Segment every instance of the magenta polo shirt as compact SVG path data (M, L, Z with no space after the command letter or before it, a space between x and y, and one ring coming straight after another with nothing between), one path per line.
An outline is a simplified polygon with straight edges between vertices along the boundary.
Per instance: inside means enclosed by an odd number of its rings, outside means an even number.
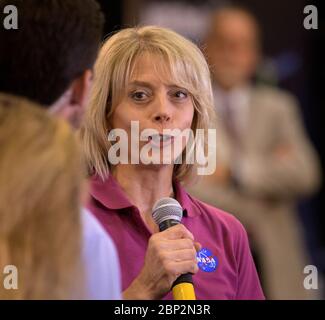
M233 216L206 204L190 196L179 183L174 183L175 197L184 209L182 222L192 233L194 237L203 247L197 255L199 270L193 277L197 299L264 299L264 297L250 250L246 232L240 222ZM88 207L114 240L119 256L122 279L122 290L126 289L137 276L142 268L149 238L152 234L143 222L138 210L128 199L126 195L114 178L110 176L104 183L99 177L94 176L91 181L91 196ZM164 298L173 299L169 292Z

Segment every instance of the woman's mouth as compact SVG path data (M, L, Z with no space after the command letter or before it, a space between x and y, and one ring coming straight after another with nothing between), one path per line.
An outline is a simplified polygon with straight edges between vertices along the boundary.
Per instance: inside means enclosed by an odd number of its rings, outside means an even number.
M174 136L166 134L153 134L155 135L150 135L148 138L148 143L150 143L153 147L158 148L163 148L173 143L174 139Z

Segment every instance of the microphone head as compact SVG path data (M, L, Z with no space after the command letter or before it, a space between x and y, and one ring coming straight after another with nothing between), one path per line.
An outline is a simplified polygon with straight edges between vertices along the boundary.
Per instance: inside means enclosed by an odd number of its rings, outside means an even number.
M167 220L176 220L180 222L183 216L183 210L179 202L176 200L172 198L167 197L161 199L157 201L153 207L152 211L152 215L154 220L158 226L163 222Z

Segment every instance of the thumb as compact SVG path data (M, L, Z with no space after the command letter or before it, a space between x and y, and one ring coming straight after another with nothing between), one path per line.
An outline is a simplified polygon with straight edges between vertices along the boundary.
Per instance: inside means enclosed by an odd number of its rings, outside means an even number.
M194 242L194 246L197 252L201 250L202 247L200 243L198 242Z

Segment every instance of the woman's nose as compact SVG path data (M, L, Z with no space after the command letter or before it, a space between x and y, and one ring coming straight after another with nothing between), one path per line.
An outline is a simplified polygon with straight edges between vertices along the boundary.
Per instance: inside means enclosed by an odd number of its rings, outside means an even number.
M156 115L155 114L154 121L160 123L169 122L170 118L171 117L167 114L165 113L161 113Z
M153 118L154 122L158 123L162 123L169 122L171 119L171 114L172 112L170 104L169 106L170 102L169 103L168 98L162 97L158 99L155 105L155 109L154 111Z

